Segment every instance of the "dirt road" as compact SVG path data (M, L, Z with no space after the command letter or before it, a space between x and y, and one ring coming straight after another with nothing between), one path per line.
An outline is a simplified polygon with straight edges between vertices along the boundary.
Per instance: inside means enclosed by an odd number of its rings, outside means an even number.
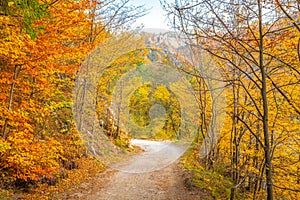
M115 165L88 182L82 184L73 190L62 195L59 199L76 199L99 200L126 200L155 199L159 200L176 199L186 200L201 199L211 199L209 193L200 189L192 187L191 182L192 174L184 172L178 165L177 159L184 153L184 149L176 145L166 142L159 142L140 140L134 140L132 143L141 147L146 151L131 158L124 162Z

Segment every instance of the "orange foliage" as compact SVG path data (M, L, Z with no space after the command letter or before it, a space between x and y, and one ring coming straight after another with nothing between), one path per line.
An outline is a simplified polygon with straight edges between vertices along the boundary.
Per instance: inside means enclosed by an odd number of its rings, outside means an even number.
M71 80L81 62L94 45L88 42L92 16L86 12L97 5L96 1L90 2L89 0L77 1L73 0L69 1L60 0L53 3L46 9L47 17L35 20L33 26L41 28L37 38L32 38L25 32L21 22L14 15L0 15L0 22L0 132L0 169L12 176L16 180L20 179L25 181L41 179L58 173L61 162L65 160L64 156L69 156L68 147L80 149L81 143L75 144L71 141L63 142L58 139L59 135L54 133L54 127L57 122L58 111L67 108L64 112L70 115L70 91L65 91L66 89L70 90L73 84ZM94 44L101 42L108 35L104 31L98 38ZM77 155L79 151L69 151Z

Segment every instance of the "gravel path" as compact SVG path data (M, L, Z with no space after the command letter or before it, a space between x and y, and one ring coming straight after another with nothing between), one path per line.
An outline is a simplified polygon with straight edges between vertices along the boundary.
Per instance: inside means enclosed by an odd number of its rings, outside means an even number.
M76 199L99 200L138 200L142 199L161 200L169 200L179 199L183 200L204 199L211 199L209 193L198 188L194 188L191 184L192 177L190 173L185 172L178 166L177 159L184 153L184 149L176 145L166 142L160 142L141 140L133 140L132 143L143 148L145 152L132 157L126 161L113 166L93 179L80 185L76 188L68 192L61 195L58 199Z

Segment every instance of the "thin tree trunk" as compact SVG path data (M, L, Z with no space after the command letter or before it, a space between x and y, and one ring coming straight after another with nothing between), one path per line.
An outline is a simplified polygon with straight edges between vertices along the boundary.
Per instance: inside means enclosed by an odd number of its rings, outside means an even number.
M79 119L79 125L78 130L81 131L82 131L84 119L85 106L85 102L87 93L87 86L89 75L90 55L88 58L88 60L86 66L86 70L84 78L85 78L84 80L83 93L81 99L82 97L81 103L81 107ZM94 15L91 20L92 23L91 23L89 36L88 39L89 44L92 44L93 38L94 17L95 19ZM89 14L95 13L95 9L92 9Z
M232 120L233 120L231 136L231 141L230 145L232 150L231 166L232 180L234 185L231 189L230 200L234 200L235 194L235 187L237 184L238 183L237 178L237 147L237 127L236 129L237 121L237 117L236 119L237 113L237 96L240 94L237 94L236 83L235 84L236 74L236 69L234 68L233 86L232 91L233 89L233 99L234 103Z
M260 0L257 0L258 4L259 30L259 67L261 71L262 85L261 92L263 104L263 119L262 117L263 124L264 144L264 148L266 167L266 173L267 195L267 199L269 200L273 200L273 195L272 174L272 169L270 151L269 137L268 122L268 107L267 94L266 73L263 58L264 60L263 53L263 38L262 15L262 7Z
M117 128L116 135L114 135L114 139L115 139L119 138L120 134L120 117L122 102L123 85L123 81L121 81L120 94L120 98L119 102L117 106L117 113L118 111L117 116Z
M8 110L12 110L12 105L14 93L16 81L21 70L21 66L15 65L14 72L13 81L11 85L9 97ZM6 139L8 135L7 134L8 118L6 118L4 122L3 135L2 133L4 140Z

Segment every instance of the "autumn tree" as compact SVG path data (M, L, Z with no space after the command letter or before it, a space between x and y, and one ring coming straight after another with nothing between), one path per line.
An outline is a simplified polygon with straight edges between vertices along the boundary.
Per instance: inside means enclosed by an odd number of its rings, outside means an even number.
M110 64L111 65L102 70L101 78L100 76L97 87L97 111L98 117L105 134L115 140L116 143L123 144L119 146L123 146L125 147L129 145L129 140L125 138L127 137L129 138L128 133L125 133L124 127L121 127L120 120L120 105L114 105L112 104L117 104L117 102L114 102L112 95L118 81L120 81L120 77L129 71L147 62L147 57L146 59L147 52L145 49L137 50L129 52L119 57ZM114 109L115 106L118 109Z
M169 13L174 28L185 34L189 39L190 45L195 45L211 54L223 72L223 81L229 82L232 86L232 101L229 105L234 107L229 112L232 117L232 133L230 139L232 170L232 177L235 185L232 189L231 199L235 198L234 189L246 184L246 180L260 182L259 187L256 185L253 191L253 198L257 198L263 184L260 179L261 173L265 174L267 193L267 199L274 199L274 186L278 195L283 191L292 191L297 192L298 190L292 187L281 187L277 184L280 168L277 163L280 146L290 150L289 143L295 140L285 141L279 140L286 134L293 137L297 135L294 131L283 130L279 124L284 123L284 119L278 116L292 117L295 121L295 126L299 125L298 117L299 113L297 95L292 91L299 87L299 78L297 78L299 63L297 56L297 50L299 34L290 30L297 29L297 22L291 19L290 14L284 12L289 7L289 13L297 13L297 3L290 1L284 2L285 8L277 1L227 1L223 2L207 1L197 1L193 2L183 1L177 1L173 4L163 3L164 7ZM246 153L242 160L242 144L247 144L249 149L253 149L253 154ZM258 168L258 173L244 167L246 166ZM288 105L288 109L285 115L280 111ZM257 153L263 151L263 159ZM294 155L293 160L298 159ZM258 174L253 178L252 174ZM295 178L291 178L295 184ZM297 20L296 14L293 19ZM250 190L253 190L250 183ZM284 45L289 43L289 47ZM296 144L295 148L299 150Z
M1 173L13 180L22 182L37 181L44 179L58 177L60 168L65 167L70 169L76 167L74 159L80 157L84 154L82 143L78 134L75 130L71 112L71 99L75 76L79 66L87 55L96 45L102 43L110 34L110 26L122 26L129 22L123 18L127 11L131 13L135 12L125 0L120 7L109 1L102 2L96 1L66 1L62 0L32 1L4 1L0 2L0 59L1 81L0 126L1 130L0 147ZM112 8L105 13L96 13L92 11L99 7L104 8ZM112 20L119 18L117 22Z

